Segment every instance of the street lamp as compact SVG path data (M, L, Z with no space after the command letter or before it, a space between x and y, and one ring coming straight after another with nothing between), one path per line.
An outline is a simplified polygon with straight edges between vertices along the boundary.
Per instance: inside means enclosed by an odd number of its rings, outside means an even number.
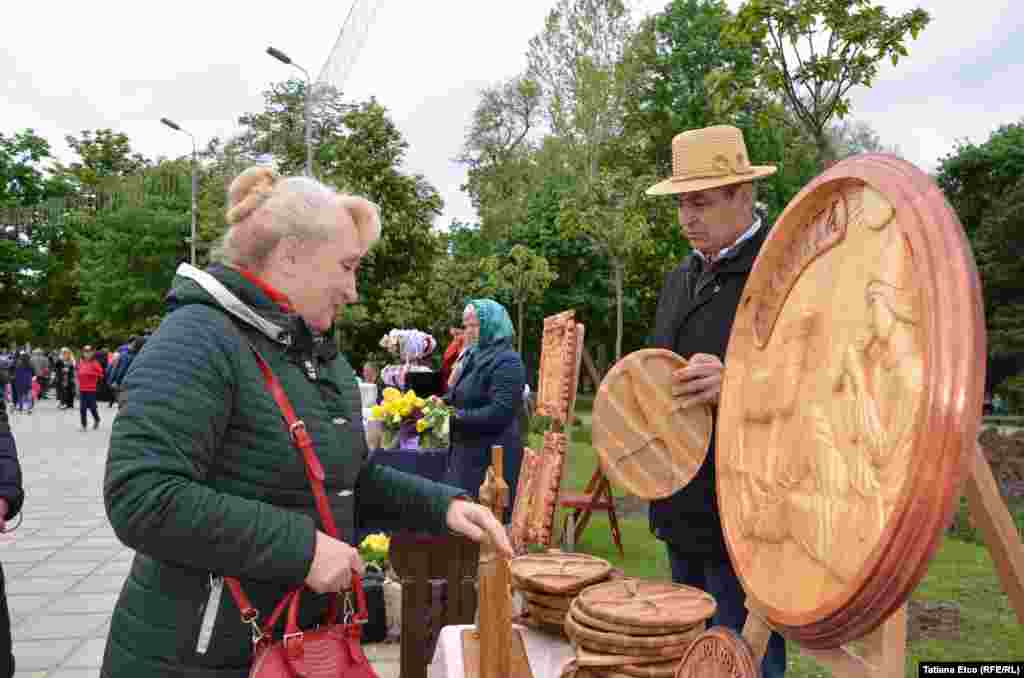
M160 122L171 129L188 134L192 140L193 152L192 150L191 173L191 226L190 249L190 261L193 266L196 264L196 235L197 209L198 177L197 179L197 150L195 137L189 132L183 129L178 124L165 117L160 119Z
M312 163L312 141L310 108L311 104L312 86L312 81L308 71L301 66L295 63L283 52L273 47L268 47L266 52L275 59L287 65L290 65L302 71L306 77L306 88L304 100L305 134L306 158L306 175L313 178Z

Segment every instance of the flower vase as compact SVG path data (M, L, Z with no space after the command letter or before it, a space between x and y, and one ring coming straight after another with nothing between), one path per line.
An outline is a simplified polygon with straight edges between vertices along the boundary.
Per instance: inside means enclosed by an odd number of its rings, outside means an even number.
M406 422L401 425L398 436L399 442L399 449L404 450L417 450L420 446L420 438L419 434L416 430L416 426L414 422Z

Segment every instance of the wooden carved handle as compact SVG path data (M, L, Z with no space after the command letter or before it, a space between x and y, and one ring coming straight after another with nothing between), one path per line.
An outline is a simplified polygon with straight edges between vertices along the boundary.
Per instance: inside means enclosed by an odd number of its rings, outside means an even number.
M503 467L503 446L497 445L492 446L492 462L495 472L495 480L496 482L504 478Z

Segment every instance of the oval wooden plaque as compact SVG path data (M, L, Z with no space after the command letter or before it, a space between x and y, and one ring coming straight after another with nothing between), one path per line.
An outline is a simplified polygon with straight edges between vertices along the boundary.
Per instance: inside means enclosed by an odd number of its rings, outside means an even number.
M869 155L846 159L813 181L790 203L768 236L746 285L730 338L720 405L716 463L719 504L728 548L751 604L779 631L813 649L834 648L868 634L901 605L922 577L950 519L979 426L985 370L986 341L979 280L964 232L936 185L915 166L891 156Z
M704 406L683 409L671 393L673 373L687 365L687 361L671 351L660 349L646 349L629 354L616 363L602 381L593 406L592 430L593 444L599 455L602 469L609 478L632 494L645 499L656 499L668 497L691 481L703 463L709 447L712 427L710 407Z
M567 595L576 593L589 585L606 579L612 568L609 562L599 558L582 554L565 555L547 554L539 554L517 557L508 562L513 580L517 588L544 593Z
M761 673L759 664L755 659L748 643L739 635L730 629L723 627L713 627L694 640L679 665L675 678L760 678Z
M592 586L581 592L577 598L576 603L584 613L609 622L631 626L673 628L678 631L685 630L711 617L716 609L716 603L710 594L692 587L666 582L631 579L622 579Z

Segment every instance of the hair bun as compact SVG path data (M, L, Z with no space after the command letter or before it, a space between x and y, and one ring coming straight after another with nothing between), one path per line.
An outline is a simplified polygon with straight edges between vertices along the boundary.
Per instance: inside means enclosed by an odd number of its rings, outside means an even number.
M276 171L266 166L255 166L247 169L234 179L228 191L228 199L229 205L226 215L226 222L230 225L235 224L245 219L269 197L279 177Z

